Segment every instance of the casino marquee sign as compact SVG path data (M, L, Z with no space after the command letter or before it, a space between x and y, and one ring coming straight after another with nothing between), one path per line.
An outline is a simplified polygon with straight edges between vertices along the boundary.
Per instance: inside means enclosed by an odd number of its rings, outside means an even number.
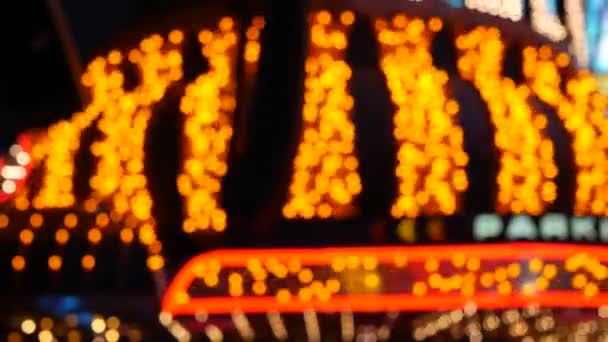
M397 247L216 251L193 258L176 276L164 295L163 310L172 315L194 315L203 311L222 314L237 308L247 313L269 310L300 312L310 309L368 311L452 309L474 301L480 307L524 306L534 302L549 306L596 306L607 301L608 254L600 247L505 244L452 247ZM93 246L108 235L117 235L124 244L139 243L147 247L149 269L157 275L165 272L164 248L152 209L155 203L144 168L147 129L157 107L174 84L184 83L183 54L186 32L176 29L163 36L155 33L129 49L112 51L91 61L81 79L92 99L84 109L40 132L31 133L3 159L0 226L15 229L21 246L28 246L36 235L50 229L57 245L65 244L73 235L82 234ZM590 73L572 66L571 56L550 45L528 45L521 49L521 80L512 80L502 70L508 42L499 28L479 25L455 30L456 74L479 93L493 128L493 143L498 162L495 183L495 213L515 216L505 221L492 213L474 216L472 228L478 240L495 239L504 233L508 239L548 238L607 239L605 216L608 212L608 126L603 114L607 104ZM450 73L436 66L431 49L435 38L449 25L442 18L400 14L368 17L379 52L379 62L393 106L393 138L396 145L396 195L386 215L403 221L424 217L454 217L461 213L471 178L470 156L464 148L464 133L458 117L465 110L450 91ZM348 86L354 73L346 58L351 29L364 15L347 10L333 12L322 10L310 14L308 28L300 139L292 164L292 174L281 212L285 222L340 221L357 215L357 197L364 192L354 138L358 128L351 118L356 104ZM223 231L232 227L220 199L223 177L227 174L235 111L240 101L238 80L247 83L257 78L265 21L261 16L243 24L224 16L215 25L196 32L197 46L209 68L186 85L179 101L183 140L176 186L183 201L181 231L185 234ZM555 143L549 135L547 115L535 104L539 101L556 115L557 121L570 137L576 186L570 210L575 218L549 213L558 195ZM78 173L76 158L85 131L91 127L97 131L89 150L96 164L88 181L91 190L85 196L74 193ZM27 254L19 253L10 260L15 273L28 269ZM137 68L140 83L127 88L126 65ZM50 271L62 269L62 255L57 253L48 257ZM95 269L95 254L82 256L82 268ZM407 283L394 280L390 274L402 274Z

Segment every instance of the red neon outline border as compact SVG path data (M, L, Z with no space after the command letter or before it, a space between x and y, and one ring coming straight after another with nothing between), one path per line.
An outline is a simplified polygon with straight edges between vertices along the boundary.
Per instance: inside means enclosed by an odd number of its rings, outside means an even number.
M567 290L542 291L530 297L518 292L505 296L488 291L481 291L473 297L467 297L457 294L435 294L416 296L412 294L392 295L365 294L357 295L336 295L327 302L315 300L309 302L295 301L278 303L275 296L252 297L219 297L191 298L187 304L177 304L176 299L179 293L188 287L194 279L193 268L198 263L209 260L219 260L223 266L234 267L246 267L247 260L255 257L284 259L298 258L303 265L329 265L334 257L343 257L351 255L376 257L379 263L393 261L396 255L406 256L409 261L422 261L432 257L441 260L451 259L457 253L486 260L506 261L527 260L535 257L563 261L574 255L583 253L597 258L603 262L608 262L608 248L596 246L542 243L511 243L505 244L434 246L373 247L355 248L289 249L231 250L220 250L202 254L190 260L177 274L164 295L161 310L176 315L191 315L202 311L213 314L227 314L237 309L247 313L260 313L272 310L283 312L301 312L311 309L322 312L352 311L358 312L407 311L431 311L461 308L468 302L475 302L479 309L498 309L512 307L524 307L534 303L544 307L597 307L608 304L608 293L601 293L593 297L585 297L581 291Z

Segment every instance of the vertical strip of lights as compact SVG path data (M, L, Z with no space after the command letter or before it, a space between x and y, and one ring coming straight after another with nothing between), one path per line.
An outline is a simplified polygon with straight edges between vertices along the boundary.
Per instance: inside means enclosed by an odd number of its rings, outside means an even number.
M571 134L576 167L576 189L574 211L577 215L592 215L602 216L608 214L608 167L608 158L607 154L608 134L604 114L607 102L605 97L598 92L596 83L589 71L580 71L568 80L564 81L560 72L569 66L570 60L567 54L563 53L555 54L550 47L544 46L540 48L528 47L524 50L524 73L533 92L543 101L555 108L566 129ZM560 88L562 82L566 81L564 94Z
M426 23L419 18L409 19L402 15L396 15L390 24L382 19L375 20L376 34L381 47L381 66L386 78L391 97L397 109L394 115L394 135L398 144L398 164L396 172L399 183L398 196L391 210L393 217L407 217L412 218L422 214L431 215L450 215L455 213L459 204L459 195L469 186L465 170L469 158L463 149L463 130L457 124L458 120L459 104L446 94L448 74L434 67L430 50L432 38L442 27L442 21L438 18L432 18Z
M155 34L141 41L139 48L131 50L128 55L128 60L139 67L142 82L133 90L127 92L123 87L124 75L118 70L111 72L117 84L98 122L98 127L104 137L92 144L91 153L99 159L96 171L89 181L93 192L90 198L97 202L105 200L110 202L112 219L132 222L139 227L139 240L149 248L150 256L147 263L149 268L154 271L159 270L165 264L160 254L161 246L156 237L155 224L151 213L152 205L152 198L147 188L147 180L144 174L144 146L146 129L152 113L152 106L161 100L169 86L182 78L182 56L180 52L183 34L180 30L170 32L167 43L162 36ZM121 56L116 54L116 66L120 63Z
M457 38L456 45L460 52L458 67L463 78L472 82L479 91L487 106L495 131L494 141L499 154L497 209L501 213L526 213L535 215L540 214L556 199L557 191L554 181L558 171L553 159L554 150L552 141L546 135L547 120L544 114L535 112L529 103L531 90L525 85L516 85L512 79L501 76L504 48L499 31L494 28L479 27Z
M557 42L566 38L568 34L566 28L562 24L557 14L557 9L555 0L530 0L529 2L531 13L531 24L533 29L537 32L546 36L552 40Z
M254 16L245 33L245 42L243 52L243 77L239 77L237 97L239 98L238 111L233 114L235 118L233 125L235 131L239 131L239 138L235 139L235 143L231 152L235 155L232 159L236 160L241 159L245 152L247 141L247 130L249 118L248 114L251 109L253 97L256 85L256 79L261 53L261 39L262 31L265 25L265 20L263 16Z
M88 127L93 122L112 99L113 94L122 84L122 76L116 70L121 57L119 51L113 51L106 58L102 57L97 58L90 63L82 77L82 82L84 86L91 90L92 101L83 111L76 113L68 120L63 120L49 127L45 137L34 146L33 159L38 162L44 161L44 174L40 189L33 199L33 207L37 209L52 208L64 208L72 206L75 201L73 190L74 159L79 148L82 131Z
M252 25L247 29L246 33L246 37L247 41L245 45L244 53L244 57L246 64L246 72L249 74L253 73L257 70L258 62L260 55L261 49L260 38L261 32L265 24L264 18L260 16L255 16L252 21Z
M308 219L315 217L324 218L349 216L354 210L352 203L354 197L361 192L361 182L357 171L358 161L354 152L355 127L350 117L354 101L347 88L352 72L344 60L347 43L347 31L356 19L351 11L344 12L335 19L328 11L321 11L311 16L309 52L305 65L306 70L302 137L294 163L294 169L287 203L283 208L283 213L286 218L302 217Z
M186 93L181 102L180 109L185 118L184 129L185 134L184 161L181 174L177 178L178 190L185 200L185 217L182 228L185 232L190 233L211 228L216 231L223 231L227 224L226 214L219 204L218 199L222 177L226 174L229 143L233 133L232 126L232 117L236 104L235 94L236 90L235 71L236 48L238 39L232 18L226 17L221 19L217 31L202 30L199 34L199 41L203 44L202 53L209 61L209 71L199 77L191 84L186 87Z

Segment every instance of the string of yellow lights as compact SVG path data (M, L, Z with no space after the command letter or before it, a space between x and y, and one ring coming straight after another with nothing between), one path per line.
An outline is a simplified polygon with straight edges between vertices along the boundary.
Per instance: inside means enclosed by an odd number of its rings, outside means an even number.
M199 230L206 230L211 228L216 231L223 231L227 224L226 214L218 202L218 196L221 186L221 180L227 171L228 150L233 132L232 125L232 117L236 104L236 82L235 77L237 37L233 20L228 17L220 19L217 32L202 30L199 34L199 40L203 45L202 52L209 62L209 71L199 77L191 84L186 87L186 92L179 107L185 117L184 130L186 139L182 172L177 179L178 190L185 200L185 218L183 224L183 230L189 233Z
M348 216L353 212L352 198L361 192L361 181L357 171L358 161L354 153L354 142L355 128L349 116L353 106L353 98L348 94L347 85L352 73L344 58L347 45L347 31L356 19L351 11L344 12L337 18L332 19L332 15L325 10L311 16L309 55L305 64L306 75L303 113L303 138L299 145L298 152L294 162L294 170L290 187L288 202L283 208L283 213L286 218L302 217L307 218L318 217L323 218Z
M264 17L259 16L255 16L252 21L252 25L247 29L246 34L246 40L244 51L244 58L247 64L246 69L249 69L249 67L256 67L260 56L261 48L260 39L261 31L265 25Z
M109 95L122 83L121 76L117 73L109 71L104 58L98 58L89 64L87 69L82 78L83 85L91 90L92 96L92 102L81 112L75 113L70 120L63 120L49 127L46 136L33 147L33 160L39 163L44 162L44 174L40 189L34 198L32 204L35 209L52 208L64 208L72 206L75 201L73 190L74 157L79 148L82 131L92 123L106 107ZM115 61L116 51L107 56L110 62ZM27 209L28 205L22 198L20 207Z
M150 269L157 270L163 266L163 260L158 254L162 248L156 237L155 226L151 211L153 205L151 196L147 188L147 182L144 172L144 146L146 129L152 113L151 106L161 100L169 86L182 78L182 56L180 50L184 35L180 30L173 30L168 37L168 43L161 35L153 35L143 40L138 49L131 50L128 55L128 60L139 67L142 82L132 91L126 91L122 85L125 76L118 70L113 72L117 85L107 103L98 123L98 128L104 135L102 139L93 143L91 147L92 154L99 158L97 168L90 180L92 191L91 200L98 202L109 199L111 207L111 217L113 221L126 220L131 229L139 228L140 241L148 247L151 255L147 262ZM88 231L88 240L95 245L101 240L100 228L94 227ZM107 62L114 65L121 63L123 57L120 52L116 51L109 54Z
M553 144L544 131L547 125L547 120L544 114L535 112L529 103L531 92L527 85L517 85L509 78L501 76L504 51L504 44L497 29L480 27L457 37L456 44L461 54L458 60L458 66L462 77L474 83L487 105L495 131L494 141L499 154L499 169L497 177L498 189L496 209L501 213L518 213L541 214L556 198L556 186L553 180L556 176L558 171L553 159Z
M463 148L463 130L458 125L459 103L447 96L446 91L448 78L447 73L434 67L430 47L434 33L442 29L442 21L438 18L432 18L426 23L420 19L410 19L402 15L397 15L389 22L379 18L375 23L377 37L381 47L381 66L386 78L392 101L397 107L394 117L394 135L398 143L398 166L396 172L399 182L398 197L391 210L392 217L415 217L421 214L432 215L452 215L459 206L459 195L467 189L468 183L465 168L469 159Z
M555 53L548 45L539 48L531 47L524 48L524 73L533 92L543 101L555 108L558 116L571 136L577 170L576 177L576 190L574 208L575 213L581 215L608 215L608 176L608 158L607 153L608 131L604 114L607 102L605 97L600 94L593 76L587 71L579 71L570 78L564 81L559 71L569 67L570 59L566 53ZM560 89L561 83L565 82L565 93Z

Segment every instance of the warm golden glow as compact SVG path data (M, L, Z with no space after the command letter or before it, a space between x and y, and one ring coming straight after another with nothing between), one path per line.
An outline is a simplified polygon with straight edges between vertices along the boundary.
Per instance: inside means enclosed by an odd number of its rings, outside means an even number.
M56 242L60 245L64 245L68 242L69 238L69 232L65 229L58 229L55 234L55 238Z
M30 225L34 228L40 228L44 222L44 220L43 216L39 213L35 213L30 216Z
M93 246L101 242L103 229L113 222L124 223L125 227L121 233L121 240L129 244L134 238L133 229L143 229L150 254L160 253L162 247L156 238L154 221L151 213L152 199L147 189L147 181L143 172L145 155L144 146L147 124L152 112L152 106L163 98L167 88L182 78L182 58L180 45L184 38L183 32L176 30L170 32L167 42L161 35L153 35L142 40L139 47L132 50L127 54L117 50L110 51L106 56L95 58L88 66L80 81L90 90L91 101L82 112L75 113L71 118L50 126L45 134L35 136L31 154L32 161L43 166L43 170L40 190L34 195L32 206L36 209L63 208L75 206L75 199L73 194L74 158L78 151L83 130L96 122L102 137L91 145L91 152L99 163L90 181L92 195L84 201L82 209L91 215L99 210L99 205L109 208L109 212L99 212L94 217L96 226L88 227L87 238ZM55 233L55 240L58 245L65 245L70 239L71 230L78 226L79 218L76 213L67 213L63 218L64 228L59 228ZM128 62L138 66L141 83L129 92L124 87L124 77L121 66ZM15 207L21 211L29 209L28 189L22 189L15 199ZM35 237L32 229L22 229L18 237L24 246L30 245ZM29 225L35 229L42 227L45 221L41 213L35 212L29 216ZM62 258L54 254L48 260L48 266L53 271L61 270ZM87 254L82 260L83 267L88 270L93 269L95 258ZM15 269L24 267L25 261L20 255L14 262ZM4 215L0 217L0 226L4 227L10 222L8 216Z
M65 215L64 220L64 225L68 228L73 229L71 228L75 228L78 223L78 219L77 215L73 213L68 213L70 214Z
M11 264L14 270L17 271L22 271L25 269L26 263L25 258L22 256L19 255L12 258Z
M419 215L451 215L455 213L460 203L460 194L468 188L468 181L465 170L469 158L463 149L463 130L458 125L459 104L447 94L448 73L434 67L430 49L433 36L442 26L442 20L433 17L426 23L422 20L398 15L390 22L378 19L375 26L378 40L381 47L381 65L386 77L392 100L396 107L394 118L394 136L398 144L398 164L396 172L399 184L398 195L390 213L395 217L415 217Z
M600 94L593 76L587 71L578 71L573 76L566 80L562 77L562 70L569 68L570 58L564 53L554 53L550 47L544 46L540 48L528 47L524 49L524 73L529 85L536 96L543 101L554 108L572 138L572 146L576 168L576 190L574 206L574 212L579 215L594 215L603 216L608 214L608 163L608 131L604 114L607 103L606 98ZM566 92L562 92L561 87L564 82Z
M89 271L93 270L96 264L96 261L94 256L88 254L82 257L81 263L84 270Z
M343 24L338 18L333 18L329 12L322 11L313 15L311 20L309 54L306 60L305 67L306 74L303 113L303 124L302 137L294 163L294 170L289 191L288 203L283 207L283 213L286 218L304 217L308 219L314 217L326 218L348 216L353 212L353 198L361 192L361 182L358 172L358 162L354 152L355 128L350 117L354 101L348 92L348 82L352 75L352 71L345 61L345 52L347 45L347 32L352 22L347 14Z
M146 129L152 114L152 106L163 98L166 90L170 85L182 78L181 36L179 31L171 31L169 41L159 35L153 35L141 41L139 48L131 50L127 56L129 62L134 64L139 68L141 82L135 89L128 91L123 88L124 76L116 64L122 60L116 57L111 60L100 59L99 63L110 72L111 93L97 95L103 98L103 111L98 122L98 127L103 135L101 139L92 143L91 153L98 158L98 165L90 181L93 192L88 204L93 210L93 205L102 201L109 201L111 208L110 215L103 213L96 216L96 223L101 227L110 223L109 216L116 220L134 220L141 227L153 226L154 222L151 211L152 207L152 198L147 188L147 181L144 171L144 163L145 155L144 148ZM101 239L101 231L95 227L88 232L89 242L96 245ZM104 80L90 78L90 82L95 83L104 82Z
M41 188L33 200L33 206L38 209L47 208L63 208L72 206L75 202L73 191L74 158L80 146L80 141L83 130L89 126L104 111L108 109L108 103L119 96L115 91L122 86L123 76L114 69L120 60L120 52L113 51L108 54L107 59L100 57L93 60L88 66L82 77L82 84L90 90L92 98L91 102L83 111L75 113L69 120L63 120L49 127L46 136L34 145L32 153L33 161L37 163L44 162L44 173Z
M182 172L177 179L178 190L185 200L185 216L183 224L183 230L190 233L211 228L216 231L223 231L227 224L226 214L219 204L219 194L222 179L227 171L227 160L232 132L232 117L236 104L236 89L235 78L237 35L231 18L222 18L216 32L204 30L198 36L203 45L202 52L209 62L210 70L199 77L191 84L186 87L186 93L181 102L180 109L185 117L184 130L186 139L184 150Z
M247 41L246 41L244 49L244 59L248 65L252 65L257 68L257 63L259 59L261 51L261 46L260 39L261 31L265 24L264 17L254 17L252 21L252 25L247 29L246 34Z
M553 144L545 132L547 120L544 114L535 112L530 104L531 90L525 85L516 85L512 79L501 76L504 51L504 44L497 29L493 28L478 27L472 31L458 37L455 44L460 51L458 66L462 77L474 83L487 105L495 131L494 142L499 154L499 169L497 177L498 190L497 197L497 211L501 213L525 213L537 215L545 211L549 205L555 201L557 195L554 180L558 171L553 159ZM507 291L504 285L502 291Z
M29 229L24 229L20 232L19 236L21 243L26 246L31 244L33 240L34 236L34 233Z
M132 230L127 228L125 228L120 231L120 238L122 242L126 244L130 244L133 240L134 238L134 234Z
M90 182L95 198L111 198L114 211L123 216L129 209L135 217L143 221L150 219L151 198L146 189L146 180L143 172L144 148L144 139L147 123L151 115L151 105L161 100L167 87L173 82L180 79L182 58L178 47L166 44L161 36L154 35L141 41L141 48L133 50L129 53L130 60L140 68L142 83L130 93L123 88L123 74L118 70L111 71L116 79L116 85L111 97L107 98L104 111L97 125L104 135L100 141L96 141L91 147L92 154L100 159L98 167Z
M62 259L61 257L56 255L53 255L49 257L48 262L48 266L51 271L58 271L61 269L62 265Z
M98 244L101 240L102 239L102 235L100 230L96 228L92 228L94 229L89 230L87 234L88 240L94 245Z
M29 191L28 188L27 183L26 183L20 192L15 196L14 203L16 209L20 211L24 211L30 208L30 202L28 199L28 195Z
M164 260L162 256L158 255L153 255L148 258L147 263L148 268L152 271L157 271L161 269L164 265Z
M0 214L0 229L4 229L5 228L9 225L10 221L8 215L4 214Z

